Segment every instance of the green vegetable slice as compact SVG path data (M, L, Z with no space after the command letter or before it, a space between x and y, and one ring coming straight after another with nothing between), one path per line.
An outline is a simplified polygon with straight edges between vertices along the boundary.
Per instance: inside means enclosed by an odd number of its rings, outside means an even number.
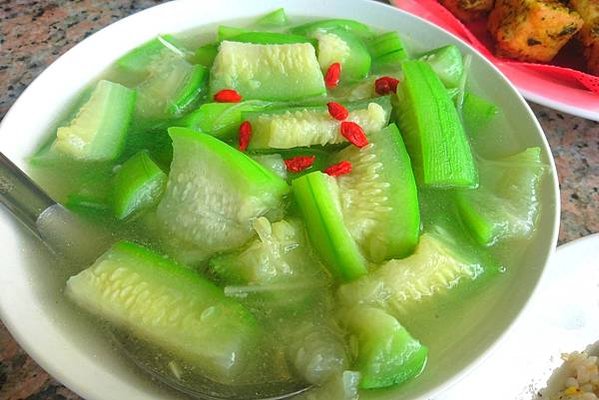
M180 50L182 47L176 38L171 35L159 35L159 36L132 50L116 61L116 65L119 71L142 78L148 74L148 67L158 59L162 58L166 52L169 52L167 45Z
M351 33L341 29L324 31L316 30L308 35L318 40L318 61L324 74L332 63L341 63L341 72L340 83L356 82L366 78L370 70L371 64L371 56L361 39Z
M367 41L366 45L371 56L373 69L387 69L391 68L398 69L401 67L401 62L405 61L410 58L399 36L396 32L388 32L377 36Z
M145 209L157 204L164 190L168 176L153 162L147 151L142 151L126 161L117 172L114 178L113 187L112 203L115 216L119 219L125 219Z
M271 107L274 103L255 100L250 100L237 103L206 103L202 105L196 110L191 112L182 118L172 124L175 126L180 126L198 130L224 140L232 139L238 135L239 127L242 121L242 113L260 111Z
M289 21L284 9L285 8L279 8L259 18L256 22L256 26L267 27L283 27L288 25Z
M283 44L306 43L312 43L312 41L305 36L281 33L273 32L255 32L246 32L227 38L228 41L260 44Z
M219 51L212 67L210 86L210 91L212 95L223 89L233 89L240 93L244 99L279 100L295 100L324 95L326 91L323 76L320 69L314 48L310 43L280 44L258 44L223 41L219 47Z
M335 179L317 171L293 180L292 185L294 195L305 221L310 239L313 246L331 272L337 279L347 282L358 278L367 273L366 263L355 241L345 226L339 202L339 189Z
M471 137L475 137L478 136L478 132L491 122L491 121L499 112L499 108L493 103L471 92L466 92L464 99L462 110L462 119L466 130Z
M252 113L244 113L243 118L251 123L253 130L253 135L249 148L254 150L267 148L278 149L288 149L298 147L343 143L348 140L340 134L339 127L341 122L331 117L326 106L315 106L313 107L297 107L286 109L278 109ZM367 134L373 132L381 130L389 121L391 110L390 97L383 97L345 104L350 113L347 120L358 123Z
M457 111L444 86L428 64L422 61L407 61L403 63L404 78L398 89L398 114L399 124L412 160L414 164L416 174L421 184L430 187L450 188L454 187L471 188L478 186L478 175L472 152Z
M119 241L90 267L67 281L66 294L80 306L92 313L146 340L174 353L200 367L207 376L219 382L232 382L250 361L250 354L257 342L259 331L254 317L238 303L224 296L222 290L194 272L136 244Z
M361 38L371 38L374 34L369 26L354 20L346 19L326 19L311 22L294 27L290 29L290 32L294 34L305 35L311 33L309 32L335 30L343 30L351 33Z
M58 127L56 140L52 146L52 150L79 160L90 161L108 161L116 159L122 153L136 101L136 92L121 85L101 79L97 84L90 97L67 126Z
M285 181L268 171L249 157L217 139L211 136L188 129L175 127L168 130L173 142L174 157L165 194L157 209L157 216L170 235L190 244L200 247L207 252L215 252L233 249L244 244L252 235L251 224L252 220L282 206L282 199L289 189Z
M459 211L462 218L477 241L481 244L488 246L502 240L525 238L532 235L536 226L540 208L539 193L541 180L547 167L542 161L540 148L530 148L520 153L494 161L488 160L481 160L479 164L481 187L475 190L462 190L457 193L456 198Z
M389 261L368 275L354 282L341 286L337 294L342 304L351 305L362 304L385 309L400 319L416 311L419 305L435 300L440 301L447 298L452 291L456 291L459 287L466 288L486 276L493 276L500 270L498 266L487 260L480 257L478 253L469 247L448 237L448 231L432 231L423 234L414 254L406 259Z
M351 146L341 151L336 157L337 161L346 160L352 162L352 173L338 177L340 198L345 224L368 258L374 262L404 257L412 253L418 242L420 226L420 218L417 189L409 157L397 126L393 124L380 131L369 135L369 145L361 149Z
M447 88L455 88L459 86L461 78L464 73L464 61L461 52L457 46L453 45L450 45L432 50L424 54L421 58L419 59L428 63Z
M360 388L367 389L383 388L403 383L419 375L423 370L427 361L428 349L410 335L408 331L392 316L377 308L360 306L346 312L342 321L357 343L357 356L354 368L361 374Z

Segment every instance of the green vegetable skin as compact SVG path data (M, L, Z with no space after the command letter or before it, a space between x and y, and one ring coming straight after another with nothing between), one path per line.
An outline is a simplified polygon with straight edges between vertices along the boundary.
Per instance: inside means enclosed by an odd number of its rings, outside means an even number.
M288 25L289 22L286 14L284 8L279 8L263 16L256 21L256 26L269 27L282 27Z
M523 152L494 161L488 160L481 160L479 164L481 187L475 190L462 190L456 193L456 200L461 217L466 224L476 240L481 244L488 246L502 240L525 238L532 235L536 226L540 208L539 195L540 183L546 169L545 165L540 158L540 148L529 148Z
M245 100L253 99L268 100L292 100L320 96L326 93L323 76L319 66L313 45L307 43L285 44L258 44L223 41L212 67L210 83L210 90L211 96L223 89L233 89L239 92ZM260 85L255 84L260 81Z
M462 109L462 119L467 133L472 137L478 136L479 131L491 122L491 121L499 112L499 108L494 104L471 92L466 92Z
M205 91L208 77L208 70L203 65L193 65L177 55L169 54L149 65L151 75L138 86L139 96L137 107L137 113L142 117L152 119L172 117L180 115L190 107L198 98L201 93Z
M354 20L346 19L327 19L323 20L318 20L290 28L290 32L294 34L305 35L320 30L320 31L335 30L341 29L351 33L363 39L372 37L374 34L372 30L369 26Z
M357 342L357 357L354 368L361 373L360 387L364 389L382 388L403 383L413 378L421 373L425 366L428 354L428 349L410 335L408 331L392 316L377 308L358 306L346 312L342 321Z
M388 32L366 41L367 48L372 58L372 63L373 69L392 68L400 68L402 62L408 59L409 57L399 36L396 32Z
M152 161L147 151L142 151L125 162L117 172L114 178L112 202L114 214L119 219L124 219L146 208L148 208L156 204L164 190L168 176Z
M186 128L170 128L169 133L173 141L174 156L166 192L157 209L157 216L169 235L196 246L208 252L215 252L233 249L242 245L251 237L251 220L281 207L283 196L287 194L289 188L286 182L269 171L244 154L215 138Z
M478 184L478 175L472 152L457 111L442 83L428 64L422 61L407 61L402 64L404 77L398 89L398 121L420 184L428 187L449 188L475 188Z
M293 180L292 187L294 195L304 218L312 245L335 277L340 280L346 282L354 280L367 273L365 261L358 248L356 243L345 226L339 202L338 188L335 179L317 171Z
M352 162L352 173L338 177L340 198L345 224L368 258L374 262L404 257L412 253L418 242L420 227L420 217L416 185L409 157L399 131L395 125L391 124L387 128L369 135L369 145L362 149L351 146L341 151L336 157L337 161L346 160Z
M58 128L56 140L51 149L72 158L87 161L110 161L118 158L122 151L136 102L136 92L121 85L101 79L96 86L89 99L79 110L69 124Z
M148 75L148 65L160 58L167 45L171 45L177 48L181 47L176 38L171 35L160 35L129 52L119 59L116 63L117 68L124 73L132 75L136 75L143 78Z
M243 113L265 110L273 106L273 103L256 100L250 100L245 102L233 103L206 103L202 105L196 110L191 112L179 120L174 122L174 126L180 126L198 130L224 140L231 139L237 136Z
M455 88L459 86L461 78L464 73L464 63L461 51L454 45L448 45L431 51L424 54L424 55L419 59L428 63L447 88Z
M312 107L299 107L244 113L242 118L250 122L253 128L253 135L249 146L250 150L263 149L288 149L296 147L342 143L347 141L339 132L340 121L331 118L326 106L316 106ZM381 97L373 99L345 104L350 113L347 120L358 123L367 133L378 131L388 124L391 112L391 106L389 97Z
M66 295L90 312L149 341L158 345L199 366L207 376L220 382L231 383L250 361L250 354L258 339L259 330L253 316L236 302L226 298L218 287L194 272L136 244L119 241L90 267L67 281Z

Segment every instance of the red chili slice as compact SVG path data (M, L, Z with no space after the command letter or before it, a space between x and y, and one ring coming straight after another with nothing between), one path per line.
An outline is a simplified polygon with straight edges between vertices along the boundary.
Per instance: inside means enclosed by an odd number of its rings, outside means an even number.
M242 97L237 91L229 89L223 89L216 93L213 98L216 102L225 103L236 103L241 101Z
M398 84L399 84L399 80L389 76L385 76L380 78L375 81L375 90L377 94L382 95L392 94L396 93Z
M241 151L245 151L248 147L252 134L252 127L249 121L243 121L239 128L239 148Z
M341 71L341 63L335 62L329 66L327 70L324 78L325 84L327 88L335 88L339 83Z
M316 156L297 156L292 158L284 160L287 170L293 173L298 173L307 169L311 167L315 160Z
M343 137L344 137L351 143L357 147L361 148L369 144L368 140L364 131L357 123L349 121L341 121L340 131Z
M334 118L341 121L345 120L349 115L349 111L344 106L339 103L335 102L331 102L327 103L328 110L330 115Z
M347 161L342 161L338 163L333 165L332 165L323 171L327 174L334 177L347 174L351 172L352 170L352 166L351 162Z

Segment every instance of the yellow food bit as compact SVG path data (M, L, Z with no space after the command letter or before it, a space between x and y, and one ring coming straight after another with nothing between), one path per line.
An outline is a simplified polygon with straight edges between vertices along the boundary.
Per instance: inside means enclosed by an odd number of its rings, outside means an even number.
M571 395L580 394L581 392L582 391L578 388L573 386L569 386L564 392L565 395Z

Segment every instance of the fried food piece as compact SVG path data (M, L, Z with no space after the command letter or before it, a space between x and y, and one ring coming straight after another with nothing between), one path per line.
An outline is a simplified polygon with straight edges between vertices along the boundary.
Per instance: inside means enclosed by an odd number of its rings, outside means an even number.
M496 42L496 55L514 58L526 61L541 62L550 62L559 51L581 28L583 24L583 20L577 12L571 9L558 0L497 0L494 8L489 16L488 27Z
M492 10L495 0L439 0L441 4L451 11L456 17L463 21L472 21L482 17Z
M580 32L579 37L584 47L584 51L587 62L588 71L592 74L599 76L599 0L571 0L571 4L581 16L584 22L584 24Z

